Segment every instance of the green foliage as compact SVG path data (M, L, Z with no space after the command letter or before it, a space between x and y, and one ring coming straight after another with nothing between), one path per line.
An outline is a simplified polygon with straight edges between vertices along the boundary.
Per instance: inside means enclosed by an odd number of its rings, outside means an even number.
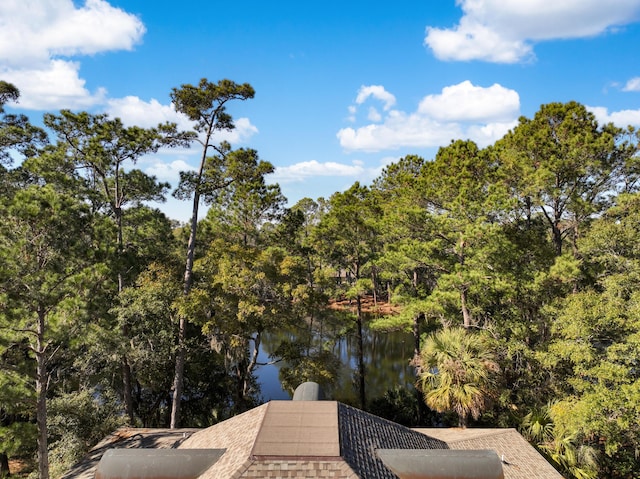
M35 449L35 417L43 418L43 398L52 406L49 421L54 471L59 470L118 423L130 389L130 420L145 427L175 425L171 396L182 400L183 421L192 426L205 426L256 404L261 396L255 378L261 341L269 341L270 361L283 360L281 383L291 392L303 380L319 381L329 392L338 381L339 360L332 348L344 333L355 334L358 350L356 381L362 407L402 423L413 424L420 409L409 391L397 388L367 403L364 393L365 368L363 326L367 304L377 311L391 303L398 315L378 317L371 328L412 331L418 358L421 391L432 408L458 415L462 425L472 416L485 425L521 425L523 433L568 477L636 478L640 445L640 295L636 290L640 275L640 216L638 131L599 125L585 107L574 102L543 105L532 120L525 118L499 142L483 150L471 141L455 141L440 150L432 161L411 154L386 167L370 188L357 183L327 200L305 198L289 209L279 187L265 181L274 168L252 149L212 144L216 133L234 128L227 102L253 98L253 87L225 80L215 83L202 79L198 85L184 85L171 91L175 107L196 123L188 134L167 123L153 128L125 127L118 118L65 111L45 116L45 123L59 143L47 146L47 135L22 116L5 114L2 105L18 99L18 89L0 81L0 297L0 454L31 454ZM191 228L175 229L163 214L143 204L164 199L168 186L134 167L141 155L195 142L203 146L199 171L183 172L175 196L194 200ZM327 310L328 303L349 299L357 314ZM211 205L206 218L197 223L201 199ZM187 245L186 267L178 252L177 243ZM25 158L20 167L7 169L16 154Z
M44 146L48 141L46 133L43 129L30 125L28 118L24 115L7 114L4 109L4 105L9 102L18 102L20 93L17 87L0 79L0 173L4 172L3 164L11 164L13 159L9 152L12 150L26 157L31 157L35 156L40 147Z
M228 130L233 128L230 116L225 113L225 105L228 101L236 99L243 100L253 98L255 91L247 82L241 85L227 79L221 80L216 84L202 78L197 86L186 84L172 90L171 97L177 111L184 113L191 120L196 122L196 131L204 131L211 126L212 122L216 121L220 124L215 128Z
M355 280L361 279L365 273L364 269L368 262L372 260L377 252L377 238L378 228L376 223L377 207L374 199L370 193L368 188L356 183L344 193L335 193L329 201L329 210L322 217L314 232L314 238L320 252L337 269L346 271L349 276Z
M466 426L468 417L478 419L496 393L496 376L500 368L495 360L487 335L480 333L473 333L461 328L445 329L432 334L427 337L418 361L419 376L418 385L423 394L427 406L439 412L453 411L458 414L460 426Z
M403 314L393 315L386 315L372 320L369 324L370 329L374 331L390 331L401 330L410 331L413 318L410 314L405 313L403 309Z
M34 391L29 382L29 375L23 358L29 354L25 344L10 345L8 349L0 345L0 407L0 451L10 456L29 456L33 454L36 435L36 426L33 421L34 410L32 406L35 402ZM1 339L5 339L4 334Z
M50 442L51 475L57 477L82 458L92 447L109 434L124 424L120 402L117 397L102 388L97 387L93 390L84 390L63 394L49 401L49 408L48 427Z
M557 469L573 478L580 479L592 479L598 477L598 454L596 449L581 440L580 429L573 428L566 422L566 418L572 414L574 405L570 403L557 401L540 408L536 408L526 415L522 421L521 430L525 437L537 447Z
M546 351L539 353L545 365L553 369L557 377L555 385L560 397L554 422L570 433L577 442L589 445L599 450L600 470L613 477L627 477L621 471L627 474L638 473L633 451L640 450L640 432L638 428L640 389L640 378L637 359L640 353L640 297L636 290L640 253L632 236L638 228L638 209L633 206L637 200L636 195L619 197L620 204L595 221L588 233L579 243L584 259L581 269L592 280L578 291L573 290L550 306L546 312L555 319L552 324L552 339Z
M263 332L285 326L292 317L291 299L300 265L280 247L270 247L263 250L254 246L227 243L219 240L212 245L210 253L196 265L200 279L191 294L181 306L193 319L198 318L204 332L214 338L218 348L236 368L246 361L246 368L252 363L247 356L248 341L260 341L259 337Z
M408 427L415 427L420 425L418 398L414 391L404 388L396 387L385 392L383 396L372 400L369 407L369 412L376 415Z
M273 166L269 163L260 159L256 151L251 149L245 149L231 150L230 145L224 144L217 148L218 153L212 156L207 156L204 161L202 171L198 172L181 172L179 184L173 195L179 199L185 200L193 197L196 192L210 205L223 204L233 191L232 185L237 182L248 184L252 181L262 181L262 176L273 172Z
M183 292L185 296L190 294L194 281L194 267L198 228L198 214L201 198L210 203L217 203L219 199L224 200L229 187L238 180L243 181L261 180L263 175L273 170L270 163L258 161L256 150L241 150L231 153L231 146L225 141L216 146L213 142L213 136L217 131L232 130L234 126L231 115L226 112L226 104L232 100L245 100L254 97L254 89L248 84L239 85L229 80L222 80L215 84L203 78L197 87L186 83L172 90L171 99L177 111L184 114L195 123L194 130L190 135L189 140L198 142L203 147L198 172L181 172L180 183L173 196L184 199L192 198L192 211L184 274ZM179 319L178 346L174 379L172 389L173 400L171 416L171 427L177 427L180 419L180 408L183 392L186 349L187 323L191 318L186 315L183 307ZM243 385L243 392L248 390L248 378ZM210 150L215 151L214 155L210 157Z
M19 89L12 84L5 81L0 81L0 107L4 105L8 102L13 101L13 102L17 101L20 95ZM2 113L2 110L0 110L0 113Z
M565 239L569 237L574 247L580 231L587 221L603 211L609 204L610 195L618 186L621 180L620 173L629 156L633 154L633 148L619 140L625 132L610 125L599 127L594 115L583 106L575 102L564 103L552 103L542 106L533 119L521 118L518 126L497 143L497 151L500 158L503 178L520 204L520 209L526 218L538 211L550 227L556 254L561 255Z
M119 340L116 349L119 353L115 359L125 355L136 382L133 406L144 427L149 427L158 417L158 410L165 399L171 383L177 315L175 301L181 294L179 266L168 263L163 264L152 263L138 276L135 286L124 289L118 298L118 304L111 310L117 320L117 330L127 330L127 337Z
M287 390L292 396L296 388L301 384L308 381L318 383L323 391L330 391L337 381L339 369L341 365L339 358L331 351L325 348L309 348L307 344L299 342L282 343L273 356L281 357L286 361L286 365L281 367L279 371L279 378L283 389Z
M125 127L119 118L111 119L105 114L93 115L85 112L75 113L64 109L59 115L45 114L44 123L58 136L59 142L42 161L34 161L32 167L49 177L56 171L82 178L90 196L98 208L107 208L117 219L122 210L127 204L139 205L145 201L162 201L169 184L156 182L155 177L150 177L139 170L131 167L142 156L156 152L162 147L186 146L192 138L191 134L179 132L174 124L165 124L146 129L135 126Z
M29 372L26 380L35 390L36 407L33 412L38 424L39 477L47 478L49 474L46 421L47 417L47 392L52 388L59 359L58 353L65 350L81 334L89 316L92 300L92 285L104 280L104 267L92 257L93 221L88 206L70 195L59 193L50 185L33 185L16 192L5 211L5 221L0 229L0 256L3 260L0 270L0 295L1 299L0 320L1 342L10 348L23 347L31 352L22 358L19 370Z

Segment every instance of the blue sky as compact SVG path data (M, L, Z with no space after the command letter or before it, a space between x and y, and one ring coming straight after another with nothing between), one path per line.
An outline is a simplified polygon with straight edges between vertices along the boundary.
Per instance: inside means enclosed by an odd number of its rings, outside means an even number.
M368 184L385 165L409 153L432 159L438 147L458 138L470 138L483 147L494 142L515 125L520 114L531 118L543 103L575 100L590 108L601 122L640 126L640 0L432 0L287 2L194 0L182 3L164 0L0 0L0 79L14 83L22 92L20 103L7 109L25 113L37 124L44 113L66 108L120 116L126 123L149 127L168 119L188 128L190 124L173 111L168 97L172 87L204 78L214 81L224 78L251 84L257 92L253 100L228 105L238 128L226 137L234 146L254 148L277 168L269 181L278 182L291 204L304 197L326 197L359 181ZM175 185L179 170L195 168L199 155L194 151L167 151L139 160L137 167ZM163 208L171 218L187 221L190 210L188 203L170 200Z

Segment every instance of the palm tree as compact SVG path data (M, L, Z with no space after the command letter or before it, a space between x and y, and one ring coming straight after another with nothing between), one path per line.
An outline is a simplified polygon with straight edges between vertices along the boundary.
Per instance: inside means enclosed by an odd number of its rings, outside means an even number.
M526 439L537 447L557 469L564 473L569 477L577 479L595 479L598 475L598 462L597 453L594 447L581 443L578 431L574 431L561 420L556 420L571 414L571 401L553 401L543 407L534 409L523 418L521 430Z
M439 412L453 411L458 415L460 427L466 427L469 415L477 419L486 408L489 400L495 393L495 374L499 369L489 345L488 338L482 333L473 333L460 327L441 330L429 335L421 351L418 361L418 387L423 392L426 405Z

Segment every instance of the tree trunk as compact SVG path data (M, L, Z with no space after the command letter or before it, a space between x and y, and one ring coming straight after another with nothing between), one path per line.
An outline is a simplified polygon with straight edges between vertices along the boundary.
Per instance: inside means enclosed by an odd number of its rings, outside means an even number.
M461 307L463 318L463 327L468 330L472 324L472 317L467 304L467 289L464 285L460 290Z
M123 400L125 407L125 412L131 425L135 424L135 418L133 405L132 388L132 375L131 370L126 353L123 353L121 359L122 382L123 388ZM129 340L129 328L125 323L122 327L122 335L125 340ZM122 292L122 277L119 273L119 292Z
M44 336L45 332L45 321L46 313L43 307L39 306L38 309L37 340L35 355L37 364L36 379L36 395L37 399L36 414L36 420L38 431L37 439L38 463L38 475L39 479L49 479L49 467L47 433L47 406L46 399L47 385L46 356Z
M182 397L184 380L184 367L186 359L186 319L181 314L179 319L178 342L174 375L172 390L173 394L170 427L171 429L178 428L180 423L180 405ZM200 195L196 188L194 193L190 235L188 244L184 278L183 295L188 295L193 283L193 268L196 242L199 202ZM201 176L204 163L204 158L203 158L200 171Z
M553 226L552 224L552 231L553 241L557 257L562 255L562 233L558 225L554 224Z
M309 289L311 292L315 291L315 285L311 260L310 256L307 254L306 258L307 260L307 280L309 284ZM310 350L312 346L313 338L314 317L315 309L315 305L310 313L309 320L309 339L307 345L307 350L306 352L308 356Z
M421 351L420 334L420 324L425 318L423 313L419 313L413 317L412 330L414 341L414 351L413 362L414 368L418 363ZM417 400L417 425L423 425L427 414L426 406L423 394L417 387L415 393ZM420 378L416 373L416 381Z
M424 313L418 313L413 317L412 328L412 332L414 340L414 360L420 356L421 347L420 340L420 322L424 320Z
M246 398L249 392L250 379L251 379L253 371L256 367L258 358L261 341L261 332L257 332L255 338L253 338L254 345L250 360L247 367L244 379L243 386L243 398L247 399Z
M178 349L176 355L176 359L173 384L172 389L173 394L170 425L171 430L172 429L178 428L180 423L180 408L183 391L184 377L184 370L186 355L185 335L186 331L186 319L181 315L179 320L178 343Z
M7 454L3 452L0 452L0 478L5 478L10 476L10 474L8 458Z
M462 428L466 428L468 424L468 418L466 414L459 414L458 419L458 427Z
M465 283L462 275L458 272L458 277L461 282L460 288L459 288L461 304L461 310L463 318L463 327L468 330L472 324L472 317L468 307L467 297L468 287ZM464 268L465 262L465 252L466 242L461 235L458 245L457 244L458 250L457 255L460 266Z
M123 354L121 361L121 366L123 381L123 398L125 407L125 411L129 421L132 426L135 422L135 418L133 405L132 388L132 378L131 369L129 365L127 355Z
M125 406L125 411L130 424L133 425L135 421L132 393L132 377L131 370L126 353L122 353L121 364L123 391L123 402ZM115 191L116 197L114 200L113 208L115 216L117 229L117 245L119 269L122 268L122 260L124 253L123 226L122 221L122 209L119 205L119 201L118 170L116 170L116 186ZM124 279L122 271L118 270L118 293L120 294L124 289ZM129 339L128 337L129 333L127 325L125 323L122 327L122 334L125 341Z
M187 251L187 255L185 267L184 282L183 291L185 295L189 293L193 282L193 268L195 252L198 217L199 201L200 195L197 189L194 193L192 213L190 229L190 234Z
M373 269L372 267L371 275L373 287L373 299L374 307L377 306L377 289L378 287L377 282L377 278L375 270L375 266Z
M356 299L357 309L357 346L358 364L357 379L360 404L361 409L365 410L366 403L365 382L364 348L363 345L363 323L361 298L359 294Z

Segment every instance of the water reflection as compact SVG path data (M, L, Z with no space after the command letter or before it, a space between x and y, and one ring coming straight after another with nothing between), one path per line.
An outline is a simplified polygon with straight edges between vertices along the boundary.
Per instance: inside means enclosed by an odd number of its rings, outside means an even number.
M368 401L381 396L388 390L398 386L406 387L415 383L415 369L408 364L413 354L413 339L411 333L399 332L374 332L367 328L366 323L363 332L365 372L365 388ZM337 334L329 345L330 349L341 361L337 381L324 391L328 398L351 404L357 404L358 400L357 390L354 380L354 373L357 368L357 342L354 330L339 335L335 330L330 332L325 331L322 341L332 334ZM262 397L266 401L273 399L290 399L291 395L283 390L279 378L279 369L288 365L283 362L259 367L257 371L257 378L261 388ZM266 336L262 341L259 362L266 363L270 360L269 355L274 352L283 340L295 339L295 335L288 331Z

